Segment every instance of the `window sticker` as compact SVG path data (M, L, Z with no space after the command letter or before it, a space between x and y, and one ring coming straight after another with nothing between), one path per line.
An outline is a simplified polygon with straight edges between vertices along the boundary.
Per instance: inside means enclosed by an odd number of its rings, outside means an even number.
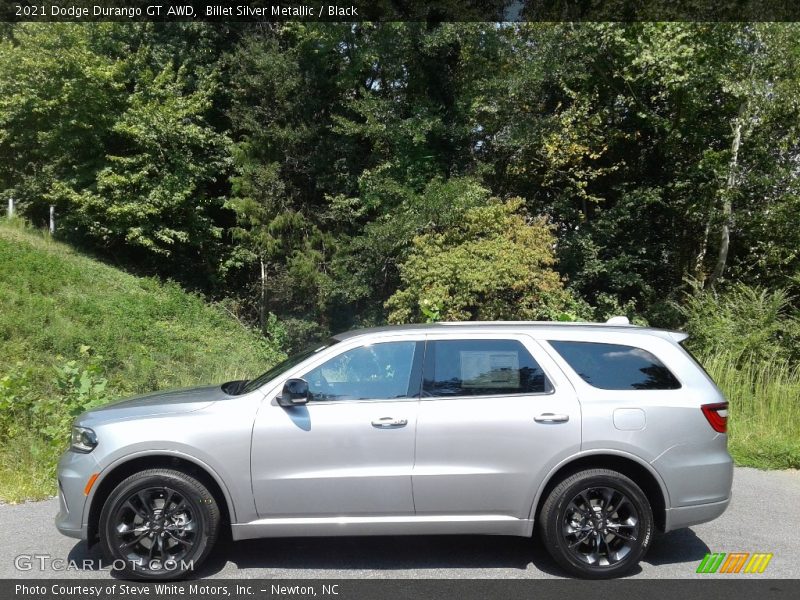
M461 351L460 356L462 388L482 388L515 389L520 387L519 354L515 351Z

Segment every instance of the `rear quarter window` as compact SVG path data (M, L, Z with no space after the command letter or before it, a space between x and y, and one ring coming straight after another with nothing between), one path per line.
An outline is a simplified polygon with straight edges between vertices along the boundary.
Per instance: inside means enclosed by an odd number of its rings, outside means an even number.
M589 342L547 340L555 350L584 381L596 388L611 390L672 390L681 388L681 384L664 364L651 353L641 348L625 345Z

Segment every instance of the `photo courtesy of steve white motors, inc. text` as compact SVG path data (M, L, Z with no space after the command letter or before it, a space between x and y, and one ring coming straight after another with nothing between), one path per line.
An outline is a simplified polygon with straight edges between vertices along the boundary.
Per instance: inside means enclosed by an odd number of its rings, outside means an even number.
M310 6L306 5L254 7L246 4L226 5L208 5L197 9L191 5L172 5L150 4L143 6L77 6L68 4L38 5L24 5L16 4L15 15L19 17L53 17L75 19L94 17L124 18L159 17L192 18L224 17L271 18L306 18L355 17L359 16L357 7L349 5L330 5Z
M120 583L108 584L40 584L35 585L23 584L15 584L15 597L32 596L39 597L48 595L90 598L102 598L114 596L146 597L151 594L179 596L190 595L193 599L200 596L219 597L234 596L238 597L258 594L316 596L338 596L340 584L299 585L270 584L268 588L264 583L259 586L235 584L231 585L227 584L215 585L199 583Z

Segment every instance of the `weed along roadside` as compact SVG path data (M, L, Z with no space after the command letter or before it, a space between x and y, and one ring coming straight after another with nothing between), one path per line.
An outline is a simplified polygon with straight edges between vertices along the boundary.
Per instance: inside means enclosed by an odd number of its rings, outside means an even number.
M703 363L731 403L730 430L730 452L739 465L767 469L800 469L800 405L797 401L800 396L800 370L779 359L756 360L748 359L741 362L724 353L707 357Z

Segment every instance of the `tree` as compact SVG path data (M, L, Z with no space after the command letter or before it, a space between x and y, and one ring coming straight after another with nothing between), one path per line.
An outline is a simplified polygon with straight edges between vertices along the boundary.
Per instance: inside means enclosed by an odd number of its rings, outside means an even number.
M46 219L49 204L55 204L59 215L59 235L113 257L124 264L179 279L192 286L209 291L218 273L223 226L227 224L221 199L228 191L229 146L219 105L224 101L217 63L231 38L224 27L195 24L52 23L48 24L20 23L0 32L0 193L17 198L22 213L37 224Z
M213 213L221 208L223 200L208 193L209 185L229 167L228 137L213 129L206 121L216 83L213 72L189 84L187 70L167 65L159 72L142 72L138 77L135 91L129 96L127 108L119 117L112 129L118 150L105 156L107 165L97 172L95 184L82 190L73 190L66 186L58 187L69 206L68 223L78 227L102 247L114 249L124 246L140 251L138 255L148 262L171 257L175 266L189 262L195 269L204 263L212 273L218 267L213 264L222 231L214 222Z
M407 260L400 267L402 286L387 302L390 322L400 323L420 321L433 313L443 320L500 320L573 319L586 310L564 289L560 276L553 268L555 261L553 253L554 239L551 228L541 219L529 219L519 212L523 204L521 198L504 202L495 200L485 206L468 209L459 223L442 231L425 233L415 238L413 248Z
M0 193L15 196L24 215L41 224L50 203L57 204L61 233L138 270L143 268L230 299L239 316L269 330L277 314L297 345L304 337L386 321L386 300L410 289L402 270L421 258L414 240L460 230L467 212L495 205L490 199L524 198L524 214L539 215L552 226L554 265L571 294L595 307L596 315L638 312L654 325L676 326L681 318L670 301L683 299L689 277L716 285L721 293L733 281L796 293L800 287L800 179L796 176L800 155L800 27L790 23L437 23L420 21L391 23L159 24L13 24L0 30ZM406 319L425 316L411 298Z
M65 185L80 189L92 183L96 173L101 167L113 124L124 108L125 94L125 72L123 63L98 51L98 46L110 37L114 24L94 23L85 26L62 23L34 24L18 24L0 39L0 187L19 201L21 212L38 224L45 219L54 186Z

